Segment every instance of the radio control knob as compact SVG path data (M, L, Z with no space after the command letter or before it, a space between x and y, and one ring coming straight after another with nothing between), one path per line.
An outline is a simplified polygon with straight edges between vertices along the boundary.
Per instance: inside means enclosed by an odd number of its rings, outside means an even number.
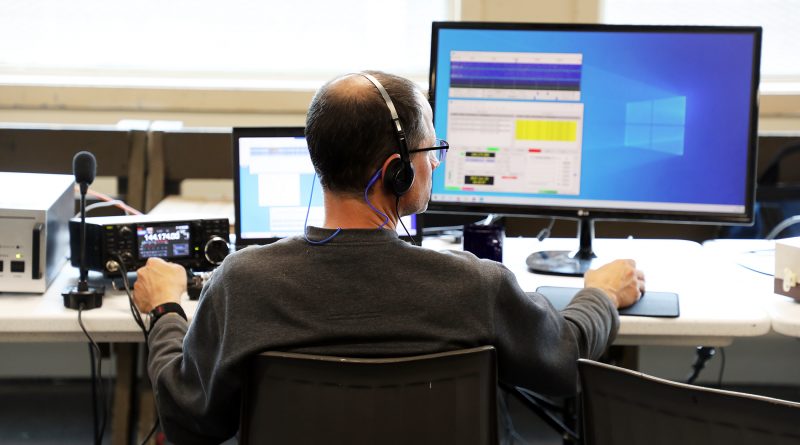
M214 236L206 242L204 249L205 258L212 264L216 265L220 264L229 253L230 251L230 247L227 241L218 236Z
M126 267L131 266L132 266L134 262L134 258L131 252L125 251L120 254L121 259L122 259L124 264Z
M113 260L109 260L105 263L105 267L108 272L115 273L119 270L119 264L117 261Z
M119 235L124 238L129 238L132 234L133 233L131 228L127 226L123 226L119 228Z

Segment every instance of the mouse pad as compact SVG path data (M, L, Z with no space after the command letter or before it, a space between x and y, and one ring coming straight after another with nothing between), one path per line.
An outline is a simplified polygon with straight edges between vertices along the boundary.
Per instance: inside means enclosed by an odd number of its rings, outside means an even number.
M646 291L637 303L629 307L619 310L620 315L638 316L661 317L674 318L679 316L679 299L677 294L668 292L656 292ZM555 308L560 311L565 308L579 290L579 288L544 286L540 286L536 291L546 297Z

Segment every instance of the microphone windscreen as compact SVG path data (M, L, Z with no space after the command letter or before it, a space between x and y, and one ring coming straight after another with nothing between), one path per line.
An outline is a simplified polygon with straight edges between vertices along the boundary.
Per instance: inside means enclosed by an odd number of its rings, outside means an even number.
M76 183L89 185L94 181L96 173L96 161L95 157L91 152L85 151L81 151L76 154L73 159L73 175L74 173Z

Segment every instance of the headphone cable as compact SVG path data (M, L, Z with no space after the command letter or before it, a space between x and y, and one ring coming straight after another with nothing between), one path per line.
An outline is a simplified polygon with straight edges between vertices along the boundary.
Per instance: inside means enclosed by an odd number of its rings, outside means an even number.
M398 196L397 195L395 208L397 217L406 234L411 240L413 245L417 246L421 246L416 241L414 237L410 234L409 230L406 227L402 219L399 214L399 206L400 196Z
M368 194L369 191L381 174L382 168L379 168L371 178L364 190L364 197L365 201L370 208L376 213L384 218L383 223L377 229L381 229L387 225L389 221L389 216L378 209L373 205L369 199Z
M314 188L316 180L316 171L312 180L311 187L307 209L307 211L304 223L303 235L305 239L309 244L316 245L324 245L338 235L342 231L341 227L337 228L337 229L333 234L326 238L318 241L309 239L308 237L307 230L308 220L313 196Z

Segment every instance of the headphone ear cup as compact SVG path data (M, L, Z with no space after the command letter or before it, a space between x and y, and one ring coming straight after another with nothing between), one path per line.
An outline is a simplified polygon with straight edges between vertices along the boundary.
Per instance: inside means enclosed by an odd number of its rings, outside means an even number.
M395 195L399 197L408 192L413 183L415 174L413 166L411 163L405 163L399 158L391 161L387 167L384 176L384 187L391 191Z

